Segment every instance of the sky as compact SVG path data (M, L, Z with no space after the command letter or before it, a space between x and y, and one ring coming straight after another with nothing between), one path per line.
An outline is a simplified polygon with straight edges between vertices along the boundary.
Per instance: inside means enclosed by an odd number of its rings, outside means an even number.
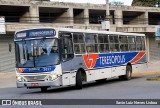
M70 2L83 3L88 3L101 4L105 4L106 2L106 0L50 0L53 1L66 2ZM132 0L109 0L109 2L116 1L120 1L124 3L124 5L129 5L130 6L132 2Z

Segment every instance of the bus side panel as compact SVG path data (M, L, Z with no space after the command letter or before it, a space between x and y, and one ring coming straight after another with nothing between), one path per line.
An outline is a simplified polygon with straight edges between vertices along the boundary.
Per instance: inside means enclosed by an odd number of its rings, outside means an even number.
M137 64L133 64L132 67L132 73L136 73L139 72L139 65Z
M99 71L95 74L97 74L96 77L96 79L100 79L111 78L111 74L112 76L111 71L112 73L111 68L102 68L104 69L99 69Z
M76 76L76 73L74 72L75 73L69 72L71 73L64 73L62 76L62 84L63 86L70 85L75 85L76 83L76 78L75 80Z
M140 72L145 72L146 71L148 67L147 66L147 59L146 54L136 62L134 62L136 63L132 65L132 69L133 73Z
M84 61L82 55L77 55L79 56L76 56L73 58L66 61L62 62L62 71L63 73L70 72L74 72L72 71L76 72L79 68L80 70L80 68L87 69L84 63Z
M116 77L119 76L127 74L126 73L126 66L121 66L117 67L112 67L112 77Z
M88 70L87 72L86 70L87 80L88 81L92 81L96 80L96 72L97 74L98 70Z
M148 63L144 63L142 64L136 64L132 66L133 73L144 72L146 72L148 67L147 64Z
M138 64L139 68L138 72L146 72L148 67L147 64L148 63L143 63L145 64Z
M62 84L63 86L68 85L70 85L70 73L66 73L62 75Z
M82 55L78 55L77 57L75 54L74 58L70 59L66 61L62 62L62 72L63 76L62 81L63 79L62 83L63 81L63 85L71 85L75 84L76 78L76 74L79 68L80 69L81 68L85 70L87 69L84 63ZM69 78L66 78L67 77Z
M76 72L72 73L70 73L70 78L69 83L72 85L76 84Z

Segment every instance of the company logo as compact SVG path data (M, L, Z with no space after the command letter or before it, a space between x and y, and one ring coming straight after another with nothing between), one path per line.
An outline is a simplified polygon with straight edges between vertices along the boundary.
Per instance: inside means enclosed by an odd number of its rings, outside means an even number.
M83 58L85 63L88 69L89 68L93 68L95 65L98 58L98 54L86 54L82 56L84 57Z

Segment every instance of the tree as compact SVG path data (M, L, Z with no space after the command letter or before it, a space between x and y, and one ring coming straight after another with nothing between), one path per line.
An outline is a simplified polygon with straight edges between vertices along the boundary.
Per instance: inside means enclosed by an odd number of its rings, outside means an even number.
M124 5L124 2L118 1L113 1L109 4L117 6L120 5Z
M133 0L132 2L132 6L139 6L152 7L160 7L160 0Z

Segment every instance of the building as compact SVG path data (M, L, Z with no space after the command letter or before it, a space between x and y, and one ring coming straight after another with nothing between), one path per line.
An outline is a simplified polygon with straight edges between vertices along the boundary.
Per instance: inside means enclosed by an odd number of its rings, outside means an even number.
M4 16L5 20L6 34L0 34L0 72L10 71L14 71L15 64L14 53L14 46L13 42L14 36L14 32L18 30L36 27L62 27L71 28L88 29L92 29L101 30L101 26L100 21L105 18L106 14L106 5L100 5L85 3L87 4L79 3L80 4L74 3L53 2L47 1L24 0L0 0L0 16ZM160 42L156 41L154 36L155 32L155 27L159 24L160 20L160 8L148 7L142 7L122 6L110 6L110 15L111 31L125 32L144 33L146 34L147 44L148 60L153 61L160 60ZM13 45L12 46L12 52L9 52L8 49L9 44Z

